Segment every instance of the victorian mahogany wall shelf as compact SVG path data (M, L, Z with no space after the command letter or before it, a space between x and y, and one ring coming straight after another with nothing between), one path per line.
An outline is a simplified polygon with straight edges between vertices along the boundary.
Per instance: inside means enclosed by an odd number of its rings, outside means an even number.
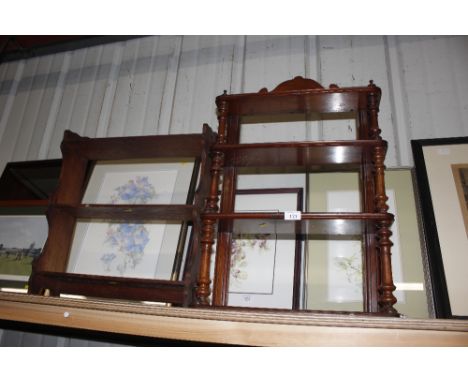
M201 305L228 306L229 282L231 251L235 222L267 219L276 221L275 226L297 233L340 235L356 234L361 235L363 244L363 282L364 312L391 315L398 315L393 306L396 302L391 267L390 239L393 216L388 211L384 180L384 161L387 145L381 138L378 123L378 108L382 91L371 81L368 86L341 88L332 84L327 90L313 80L296 77L277 86L273 91L261 90L255 93L229 95L225 93L216 99L219 124L217 141L212 148L211 187L202 219L202 255L197 297ZM287 168L305 173L317 171L358 171L360 178L361 200L361 213L329 213L303 212L300 222L284 221L284 214L280 212L263 213L253 212L235 212L235 201L237 178L240 169L251 167L271 169ZM311 113L354 113L357 127L356 140L314 141L262 143L240 143L240 133L242 118L247 116L278 115L287 113L307 115ZM215 238L217 246L213 290L211 290L210 269L211 253ZM295 291L291 309L299 309L299 296ZM295 278L300 277L296 266ZM217 190L220 185L221 189L220 198Z
M163 302L186 306L192 304L199 263L199 246L200 216L210 185L209 169L210 165L209 149L215 140L215 135L206 124L202 134L169 135L110 138L83 138L67 130L61 146L63 160L58 188L51 199L47 214L49 225L49 236L42 253L34 263L29 285L29 292L35 294L49 293L53 296L64 294L73 294L98 297ZM188 246L184 240L179 239L177 251L171 276L163 279L145 277L103 273L91 274L69 270L70 255L79 220L102 222L126 223L130 222L147 223L157 221L176 222L182 226L191 225L191 235ZM111 162L136 164L151 161L160 161L177 162L182 158L191 158L194 170L188 177L190 184L181 203L145 204L139 200L126 203L113 204L108 201L104 205L102 201L88 202L83 200L89 186L92 172L98 164ZM177 176L178 172L165 169L158 174ZM104 266L110 266L111 259L103 258ZM126 269L127 263L121 263L119 270ZM173 184L177 184L179 178L172 179ZM134 244L137 252L139 242ZM184 262L181 277L179 272ZM184 247L186 254L182 262ZM122 200L128 197L122 194ZM184 167L184 163L176 165ZM195 191L198 177L198 186ZM83 240L89 236L83 236ZM152 191L153 196L157 193Z

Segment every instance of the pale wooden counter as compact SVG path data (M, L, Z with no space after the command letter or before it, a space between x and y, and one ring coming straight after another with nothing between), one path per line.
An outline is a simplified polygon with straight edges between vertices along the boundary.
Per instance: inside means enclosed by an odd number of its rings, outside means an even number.
M366 317L302 313L262 313L231 310L227 311L193 308L181 308L147 305L136 303L44 297L1 292L0 297L0 319L66 327L171 339L220 343L268 346L468 346L468 322L459 320L423 320L396 318L370 318Z

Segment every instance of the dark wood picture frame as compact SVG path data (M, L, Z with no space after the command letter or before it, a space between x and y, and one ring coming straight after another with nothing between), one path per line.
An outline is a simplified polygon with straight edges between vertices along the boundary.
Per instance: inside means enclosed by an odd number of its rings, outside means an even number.
M433 202L442 195L436 195L430 185L429 176L431 169L425 157L424 148L432 146L434 148L440 150L441 155L445 156L449 156L450 152L447 146L456 145L465 145L468 153L468 137L454 137L452 138L424 139L411 141L413 155L414 159L417 187L420 203L422 219L422 227L426 246L434 303L435 314L437 318L451 318L468 319L468 313L460 315L454 315L452 311L447 281L447 275L444 268L444 255L441 243L441 239L436 222L437 220ZM452 168L447 169L452 175ZM441 197L446 198L446 193ZM460 200L454 200L458 204ZM448 185L444 183L444 188ZM467 239L465 235L464 240Z
M199 263L199 247L200 215L209 188L210 176L208 171L210 163L209 149L216 137L208 125L204 125L202 134L169 135L107 138L85 138L66 130L61 146L63 157L63 165L57 190L51 199L47 214L49 225L49 236L43 252L34 264L29 286L29 293L57 296L61 294L73 294L97 297L169 303L177 305L188 306L194 303L194 292ZM109 276L72 273L67 271L77 219L97 219L123 222L130 221L170 221L180 223L186 227L189 223L193 228L187 255L185 259L181 278L177 277L183 260L177 255L173 268L173 275L170 280ZM101 161L126 161L160 159L176 160L179 158L193 158L195 168L199 167L200 174L192 174L191 187L195 186L194 179L198 178L199 182L195 193L189 192L186 204L89 204L82 201L94 163Z
M48 159L44 160L38 160L14 162L7 163L0 178L0 216L16 217L43 216L45 225L44 230L47 231L46 213L49 202L49 198L55 190L58 184L62 161L61 159ZM0 279L0 287L8 288L17 290L27 288L28 281L13 281ZM27 229L27 225L22 227ZM32 257L37 257L36 253ZM31 256L30 253L25 256Z
M303 236L299 226L294 234L295 240L295 246L293 274L293 286L292 299L290 309L299 311L301 302L301 274L302 270L301 267L303 258L302 257L302 248ZM294 207L296 211L302 211L303 207L304 189L297 187L292 188L279 188L257 189L236 189L236 195L261 195L284 194L296 194L296 204Z
M49 159L45 160L41 160L14 162L7 163L3 172L0 178L0 200L4 201L7 200L47 200L54 192L58 184L62 161L61 159Z

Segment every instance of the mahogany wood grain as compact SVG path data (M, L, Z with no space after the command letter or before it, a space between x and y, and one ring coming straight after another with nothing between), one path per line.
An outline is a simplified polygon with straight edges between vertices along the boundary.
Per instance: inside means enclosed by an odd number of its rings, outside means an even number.
M230 245L232 234L236 229L245 230L254 229L261 219L272 222L274 227L290 234L299 231L312 235L360 235L364 244L363 264L365 268L363 278L364 312L398 315L393 306L396 301L393 292L394 288L391 271L390 239L393 217L388 211L383 172L387 143L381 138L378 117L381 89L371 81L367 87L339 87L335 85L325 88L314 80L296 77L278 85L274 90L261 89L258 93L234 94L229 96L226 92L215 99L218 110L218 141L213 147L213 154L217 159L212 168L212 185L208 199L209 205L202 214L203 230L206 240L203 257L207 262L211 255L210 250L214 240L214 224L218 222L217 246L212 305L219 307L227 305L228 280L230 261ZM283 170L308 172L359 170L362 213L327 214L303 212L302 219L299 223L284 222L283 213L243 214L233 212L237 175L239 168L252 167L265 170L276 168ZM245 116L296 114L309 115L313 113L351 113L356 116L357 129L356 140L349 141L286 142L240 144L240 119ZM208 270L205 263L203 281L204 304L206 304L209 292L207 274ZM221 202L218 208L214 204L219 202L217 180L221 186Z
M117 205L107 204L81 204L76 206L60 204L56 204L50 207L52 209L59 209L77 218L86 219L124 220L129 221L145 221L154 220L163 221L167 220L174 221L189 221L193 219L193 215L195 208L193 205L183 205L179 204L163 205L129 205L121 204Z
M372 93L377 95L379 101L381 92L379 88L372 84L366 87L348 87L340 88L335 85L326 90L318 84L311 88L311 80L297 77L294 79L283 83L277 86L275 90L268 92L263 89L257 93L250 93L230 95L224 94L216 98L216 103L219 109L222 104L228 106L222 106L228 109L228 114L238 116L295 113L310 113L314 112L323 113L338 113L355 111L359 109L366 109L368 101L368 94Z
M92 138L81 137L75 133L66 130L61 146L63 159L58 188L51 198L47 214L49 225L49 234L44 250L34 263L28 291L35 294L41 294L47 291L52 294L68 293L99 297L160 301L187 306L193 303L195 287L200 263L200 235L201 229L200 214L204 207L209 191L210 178L207 174L211 165L209 151L217 137L206 124L201 134L171 135L108 138ZM163 221L186 222L193 227L181 280L153 280L91 275L79 275L67 272L68 260L73 239L74 229L78 219L118 221ZM137 205L81 204L87 181L94 162L102 160L127 160L132 161L140 159L176 158L191 157L200 165L201 178L193 200L184 205Z
M40 285L46 284L51 296L58 296L61 294L81 295L94 297L135 300L135 296L138 296L138 300L145 301L159 301L169 303L181 304L186 298L185 294L191 293L191 290L186 288L185 282L178 281L115 277L57 272L38 272L35 276L35 281Z
M386 148L386 143L382 141L368 140L363 141L332 141L310 142L297 142L264 143L238 144L218 144L214 146L214 150L218 150L225 155L224 165L228 167L292 167L313 168L320 171L359 169L361 165L363 153L372 150L376 147L381 147L384 151Z

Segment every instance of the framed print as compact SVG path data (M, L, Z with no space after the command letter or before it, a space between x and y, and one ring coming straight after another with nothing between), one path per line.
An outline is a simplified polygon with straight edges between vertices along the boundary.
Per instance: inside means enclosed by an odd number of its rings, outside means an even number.
M5 290L17 292L27 292L28 283L32 270L32 263L41 253L48 234L48 223L46 217L46 211L48 203L48 199L53 193L57 186L61 165L61 159L14 162L8 162L0 178L0 290Z
M68 272L84 274L170 280L179 240L185 241L187 235L181 235L181 231L189 229L182 223L159 221L149 221L141 222L135 221L115 222L89 221L77 220L68 267ZM82 201L87 204L185 204L188 198L193 200L194 184L191 180L194 176L194 169L199 169L193 158L179 158L176 162L172 160L132 161L100 161L95 164Z
M468 285L466 281L468 277L468 241L466 221L467 203L467 189L466 185L468 162L468 137L448 138L417 140L411 141L413 153L423 220L423 225L429 262L429 267L433 288L435 310L437 318L468 318Z
M42 215L0 215L0 289L9 288L24 289L27 285L32 269L32 263L40 254L47 238L48 228L46 217Z
M98 161L94 166L82 200L82 204L185 204L190 188L190 183L194 169L195 158L171 158L170 160L166 159L144 160Z
M274 220L262 221L241 220L235 222L231 250L231 257L228 302L228 306L275 308L290 309L297 306L299 302L301 247L300 235L294 233L294 224L289 234L279 233ZM284 189L264 189L236 190L235 212L262 212L302 210L302 188L296 188Z
M11 162L7 163L3 172L0 178L0 200L44 200L49 198L53 193L57 187L62 163L62 159L50 159L46 160L42 160L15 162Z
M389 211L395 215L395 220L392 226L392 270L394 282L397 288L394 293L398 301L395 306L399 313L415 318L426 318L432 316L432 306L428 291L430 287L426 280L419 228L419 217L414 192L412 170L407 168L386 169L385 174ZM334 237L309 239L306 245L306 254L308 261L306 268L306 303L307 309L318 310L363 311L362 236L346 237ZM358 173L349 173L318 173L309 175L309 188L308 197L309 209L315 212L360 212L359 181Z

